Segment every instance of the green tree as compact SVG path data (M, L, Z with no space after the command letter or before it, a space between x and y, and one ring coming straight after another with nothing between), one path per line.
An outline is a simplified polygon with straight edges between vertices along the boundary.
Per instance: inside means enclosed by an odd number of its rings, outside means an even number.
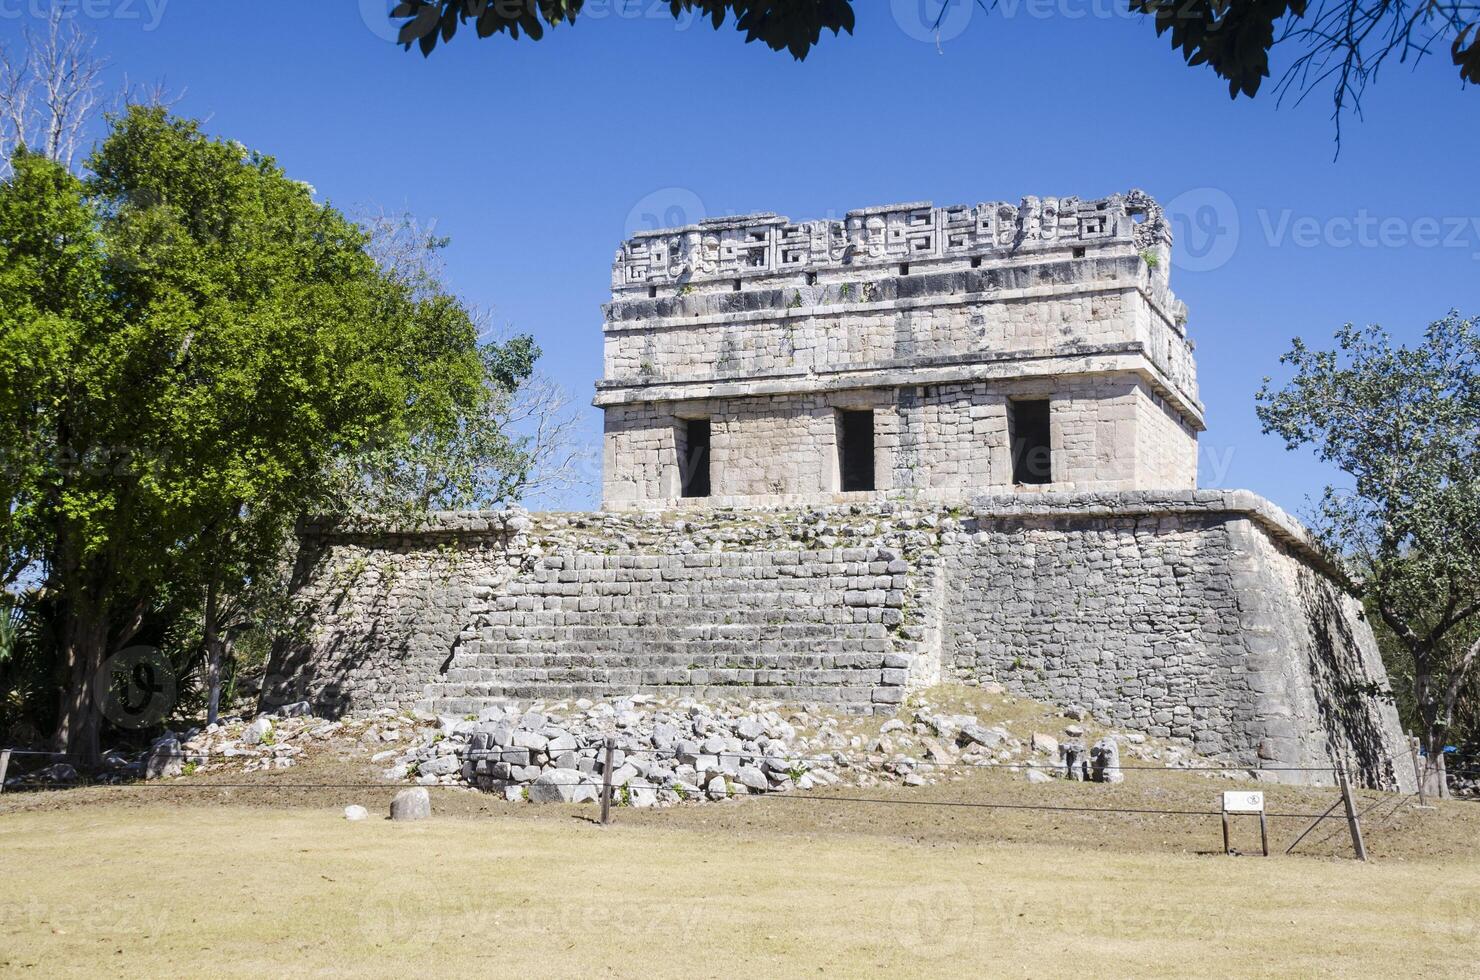
M153 611L192 596L211 598L269 573L297 516L331 498L333 463L371 445L388 445L448 429L485 399L484 366L469 313L449 294L412 288L376 265L364 230L290 180L270 157L203 136L196 124L137 107L114 121L81 178L51 160L19 150L0 192L0 481L8 506L0 520L0 570L8 586L24 574L39 578L57 624L56 648L62 673L57 745L84 760L97 756L100 718L90 687L106 656L140 634Z
M1480 321L1453 313L1429 326L1421 344L1397 347L1381 328L1345 326L1336 334L1336 350L1313 350L1297 338L1281 362L1294 366L1294 377L1286 387L1275 391L1268 378L1258 395L1258 413L1266 431L1280 434L1290 450L1306 444L1349 477L1347 487L1327 487L1319 506L1317 530L1332 548L1349 557L1362 577L1365 603L1405 653L1397 668L1411 681L1411 704L1428 757L1442 767L1442 750L1480 655Z
M1330 85L1338 125L1344 109L1356 107L1365 88L1386 62L1421 59L1436 46L1446 47L1464 82L1480 82L1480 6L1471 0L1126 0L1129 10L1145 16L1191 66L1205 65L1228 84L1231 97L1255 95L1270 72L1270 51L1280 44L1294 51L1277 87L1283 93ZM500 33L539 41L549 27L576 23L586 0L403 0L390 13L401 22L400 42L429 55L439 43L451 40L461 26L470 26L481 38ZM747 42L758 41L803 60L826 31L852 33L856 22L852 0L668 0L673 18L691 15L707 18L718 31L731 16ZM938 28L954 4L971 2L986 11L996 8L997 0L933 0ZM882 13L886 3L868 5Z
M552 489L574 484L573 465L586 454L575 433L579 420L559 388L533 372L541 351L530 337L517 334L479 349L485 397L459 414L453 424L415 434L411 440L380 443L341 461L336 510L396 515L407 520L433 510L485 509L521 499L527 491ZM436 235L413 216L376 213L360 219L370 236L370 252L387 275L405 284L415 297L429 297L441 291L445 272L439 256L451 242ZM488 313L470 311L481 335L488 333Z

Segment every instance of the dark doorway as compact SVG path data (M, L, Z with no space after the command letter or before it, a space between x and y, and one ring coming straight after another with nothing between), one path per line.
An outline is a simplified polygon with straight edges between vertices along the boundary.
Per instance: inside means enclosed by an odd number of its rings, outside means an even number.
M711 423L709 419L694 419L685 421L684 431L685 441L680 457L683 497L708 497L711 492L710 469Z
M858 411L840 411L839 441L841 488L843 492L862 491L871 491L875 489L874 455L874 420L872 410Z
M1040 485L1052 482L1052 470L1050 420L1050 400L1014 400L1009 402L1009 439L1013 462L1013 480L1014 484Z

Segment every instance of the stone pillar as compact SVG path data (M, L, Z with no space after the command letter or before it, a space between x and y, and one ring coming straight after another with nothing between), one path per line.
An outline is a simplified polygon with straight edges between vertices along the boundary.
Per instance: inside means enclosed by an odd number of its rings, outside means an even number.
M1089 777L1089 766L1084 744L1077 741L1062 743L1060 750L1061 756L1065 766L1065 778L1076 781L1086 781Z
M1124 778L1120 765L1117 742L1112 738L1106 737L1097 741L1092 748L1090 753L1092 777L1095 782L1117 783L1122 782Z

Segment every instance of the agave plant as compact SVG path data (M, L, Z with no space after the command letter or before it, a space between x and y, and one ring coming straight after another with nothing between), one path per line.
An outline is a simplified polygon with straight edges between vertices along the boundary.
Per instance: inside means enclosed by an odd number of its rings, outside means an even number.
M7 594L0 598L0 667L13 660L16 654L16 649L20 641L21 621L22 612L17 602Z

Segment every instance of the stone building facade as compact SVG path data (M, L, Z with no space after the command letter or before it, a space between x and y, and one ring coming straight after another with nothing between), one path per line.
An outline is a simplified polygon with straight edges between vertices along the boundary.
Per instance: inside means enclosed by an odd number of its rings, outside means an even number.
M954 208L909 205L850 212L843 221L796 224L764 214L639 235L619 251L605 320L606 368L595 401L606 413L604 513L449 513L413 528L323 519L305 526L296 583L309 629L275 651L264 701L309 700L323 713L417 705L460 715L493 701L613 696L637 692L827 703L849 711L895 712L913 687L994 680L1043 701L1082 705L1109 724L1168 738L1284 782L1328 781L1332 762L1350 764L1368 786L1411 788L1415 778L1374 638L1348 582L1289 516L1253 493L1195 489L1197 433L1204 427L1184 309L1168 289L1170 233L1157 205L1134 192L1089 203L1066 197Z
M605 412L604 503L611 509L885 499L948 499L1007 490L1086 491L1193 488L1198 434L1204 426L1184 308L1169 289L1170 233L1159 206L1137 191L1095 201L1053 198L953 207L909 204L852 211L841 221L795 222L770 214L708 220L690 227L642 233L622 245L613 268L613 300L605 307L605 374L594 402Z

